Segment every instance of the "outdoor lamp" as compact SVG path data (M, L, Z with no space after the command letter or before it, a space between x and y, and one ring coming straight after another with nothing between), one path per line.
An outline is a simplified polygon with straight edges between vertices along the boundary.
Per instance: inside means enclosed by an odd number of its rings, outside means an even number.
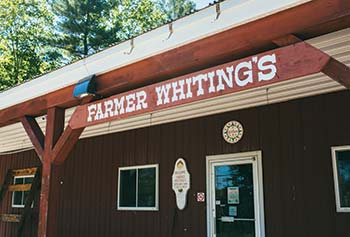
M96 77L94 74L80 80L75 86L74 90L73 95L75 98L81 98L85 97L89 95L97 95L95 94L96 88Z

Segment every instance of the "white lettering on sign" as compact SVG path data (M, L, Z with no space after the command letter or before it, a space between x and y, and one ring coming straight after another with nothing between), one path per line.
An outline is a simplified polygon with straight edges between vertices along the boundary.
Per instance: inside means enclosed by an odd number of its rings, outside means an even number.
M129 94L125 96L121 96L121 97L108 100L96 104L92 104L87 107L88 113L87 121L90 122L107 118L120 115L126 113L131 113L137 110L148 109L147 97L147 93L144 91L140 91L138 92Z
M174 102L185 99L192 98L193 95L192 90L194 91L196 96L201 96L208 93L223 91L230 88L236 87L243 87L254 82L254 80L258 82L263 81L268 81L274 78L276 75L277 70L275 65L276 61L276 54L262 56L261 58L255 57L248 61L244 61L237 64L236 67L232 66L203 74L199 74L195 76L188 78L184 81L184 79L155 87L157 98L157 106ZM257 78L254 78L253 69L254 62L256 64L255 68L258 68ZM210 86L203 86L207 81Z
M237 62L232 65L226 64L204 72L193 74L186 78L182 77L168 82L159 83L155 85L146 87L136 92L134 91L117 96L97 102L87 106L87 116L85 121L91 123L101 120L106 120L123 115L124 116L142 113L145 109L149 109L153 110L162 109L173 104L185 103L212 96L224 94L234 90L240 90L245 87L250 86L257 86L257 84L266 82L276 78L277 71L276 62L277 58L275 53L265 55L251 57L241 61Z
M262 56L258 62L258 68L260 71L258 74L259 79L257 80L262 81L267 81L272 79L275 77L277 70L275 65L274 65L276 62L276 55L274 54L270 55ZM269 71L266 73L264 72Z
M181 158L179 158L175 163L174 171L172 177L172 188L175 193L176 197L176 202L177 206L181 211L185 208L187 200L187 193L190 187L190 174L188 173L185 160Z

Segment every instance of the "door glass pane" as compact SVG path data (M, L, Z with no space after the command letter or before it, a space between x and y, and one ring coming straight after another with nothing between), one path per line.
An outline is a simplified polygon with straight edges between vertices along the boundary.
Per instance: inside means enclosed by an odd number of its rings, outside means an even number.
M255 237L255 227L254 204L253 170L252 168L252 164L241 164L239 165L225 165L215 166L215 195L216 199L215 201L216 217L215 221L216 227L216 233L217 237Z
M134 169L132 170L121 170L120 173L120 194L119 198L120 198L119 202L119 206L122 207L136 207L136 170Z
M350 150L345 150L347 151L336 151L338 177L339 187L340 206L343 207L350 207Z
M146 168L142 169L138 169L138 207L155 207L155 200L156 193L155 195L156 187L156 168Z

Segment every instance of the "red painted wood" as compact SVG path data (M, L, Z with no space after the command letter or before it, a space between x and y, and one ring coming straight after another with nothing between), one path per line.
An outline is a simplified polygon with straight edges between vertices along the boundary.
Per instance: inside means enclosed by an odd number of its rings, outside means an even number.
M333 58L330 59L330 60L322 71L322 72L328 76L341 84L347 88L350 88L350 69L349 67Z
M60 138L57 143L52 152L51 161L56 165L62 164L67 158L70 152L71 151L78 140L84 129L84 127L76 129L72 129L71 126L67 126L65 130Z
M320 72L329 60L329 56L317 49L303 42L294 45L266 52L261 54L211 68L187 75L163 82L144 87L139 89L117 95L95 102L78 107L70 119L69 124L73 129L84 127L124 118L136 115L160 110L180 105L227 94L284 81L303 76ZM227 67L233 66L235 72L237 65L243 62L252 62L252 66L253 82L243 86L238 86L237 82L233 78L233 87L226 86L225 90L210 92L209 88L212 84L208 76L207 80L202 82L202 86L204 91L204 95L196 95L198 84L191 84L192 92L193 95L189 98L179 99L174 102L170 102L174 92L171 88L169 93L170 103L157 105L157 98L156 87L160 87L184 80L216 71L221 69L225 71ZM88 121L89 114L88 107L92 105L99 105L104 109L104 102L108 101L112 102L114 98L120 100L120 99L134 93L143 92L147 95L147 108L133 111L134 112L120 114L97 120ZM268 55L276 55L276 61L275 66L277 71L274 77L269 80L262 81L258 81L258 73L263 71L259 70L256 61ZM215 88L218 85L217 78L213 78L213 84ZM239 75L242 81L245 78L240 70ZM186 83L184 86L184 94L188 92Z
M325 66L322 70L322 72L334 80L338 82L347 88L350 88L350 68L346 65L331 57L327 64ZM295 44L302 41L300 39L294 35L288 35L274 40L272 41L277 45L281 47L288 45Z
M109 237L119 236L132 237L141 236L180 237L207 236L206 230L207 216L206 204L195 202L195 194L206 190L206 156L260 150L262 151L265 222L266 236L273 237L308 237L312 236L323 237L344 237L349 235L350 215L336 212L330 147L337 145L349 145L350 117L350 110L344 109L344 104L350 103L350 96L347 90L333 93L209 116L84 139L80 140L68 159L62 165L62 171L60 177L51 176L52 182L59 184L59 202L58 217L52 221L58 228L57 236L70 237L94 237L98 236ZM118 175L118 167L159 163L160 179L160 211L145 212L135 211L120 211L116 210ZM173 225L173 215L176 204L171 186L171 176L175 160L180 157L185 158L191 175L191 188L189 192L187 209L177 213ZM34 151L0 157L0 173L6 172L8 167L26 168L36 166L33 162L39 162ZM222 138L222 128L226 122L234 119L238 120L243 124L245 132L241 141L233 145L227 144ZM0 223L0 236L14 236L15 227L7 223ZM16 209L10 209L9 203L2 206L2 213L16 213ZM6 198L10 203L11 195ZM34 223L30 228L36 228ZM0 176L1 183L4 176Z
M279 46L282 47L297 43L302 42L302 40L294 35L290 34L291 35L287 35L273 40L273 44L274 43Z
M0 183L3 183L5 176L6 172L10 169L20 169L40 166L41 162L34 150L13 154L4 155L0 155ZM35 198L34 205L31 211L31 218L28 218L24 224L24 228L25 232L23 237L30 237L37 236L38 218L39 192L38 192ZM11 208L12 197L13 193L9 192L6 192L3 200L0 206L0 214L16 214L20 215L23 213L23 209L19 208ZM18 223L6 223L0 221L0 237L9 237L16 236L17 231L18 227Z
M50 191L51 175L52 165L51 160L52 154L52 150L63 131L64 125L64 110L60 108L54 107L47 110L47 118L45 138L45 147L44 154L42 162L42 179L41 183L40 206L39 218L38 235L40 237L46 237L48 233L48 219L49 205ZM57 206L53 205L50 212L56 212ZM53 231L50 237L54 237L57 231ZM54 204L55 200L51 198Z
M35 149L40 159L42 159L44 150L44 135L36 120L32 117L25 116L21 118L21 120L22 124Z
M299 6L229 30L215 35L166 52L133 64L120 68L108 73L98 76L99 94L107 96L120 92L188 73L222 63L231 61L257 52L261 52L272 47L271 40L290 34L303 35L303 40L314 37L348 27L350 21L349 14L350 4L348 0L320 0L309 2ZM47 108L55 106L60 106L65 108L77 105L79 105L80 101L72 97L74 85L39 97L8 108L0 111L0 126L7 125L18 121L20 117L25 115L36 116L42 115L46 113ZM235 39L233 44L232 39Z

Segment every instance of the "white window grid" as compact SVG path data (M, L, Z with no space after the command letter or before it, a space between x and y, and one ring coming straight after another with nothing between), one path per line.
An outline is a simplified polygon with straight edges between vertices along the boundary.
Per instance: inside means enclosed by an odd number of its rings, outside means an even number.
M150 165L140 165L136 166L120 167L118 173L118 192L117 209L120 210L141 211L158 211L159 209L159 165L157 164L152 164ZM156 187L155 188L155 206L153 207L137 207L138 191L138 172L136 172L136 207L124 207L120 206L120 175L121 171L126 170L134 170L143 169L145 168L155 168L156 172L155 177L156 181L155 182Z
M24 193L26 191L14 191L12 194L12 201L11 206L14 208L23 208L25 207L24 203L25 205L24 195L22 195L22 203L24 204L20 205L14 204L14 200L15 192L20 192ZM16 182L16 179L18 179L33 178L34 180L34 175L24 175L20 176L14 176L13 184L17 183ZM33 207L33 204L32 205Z

